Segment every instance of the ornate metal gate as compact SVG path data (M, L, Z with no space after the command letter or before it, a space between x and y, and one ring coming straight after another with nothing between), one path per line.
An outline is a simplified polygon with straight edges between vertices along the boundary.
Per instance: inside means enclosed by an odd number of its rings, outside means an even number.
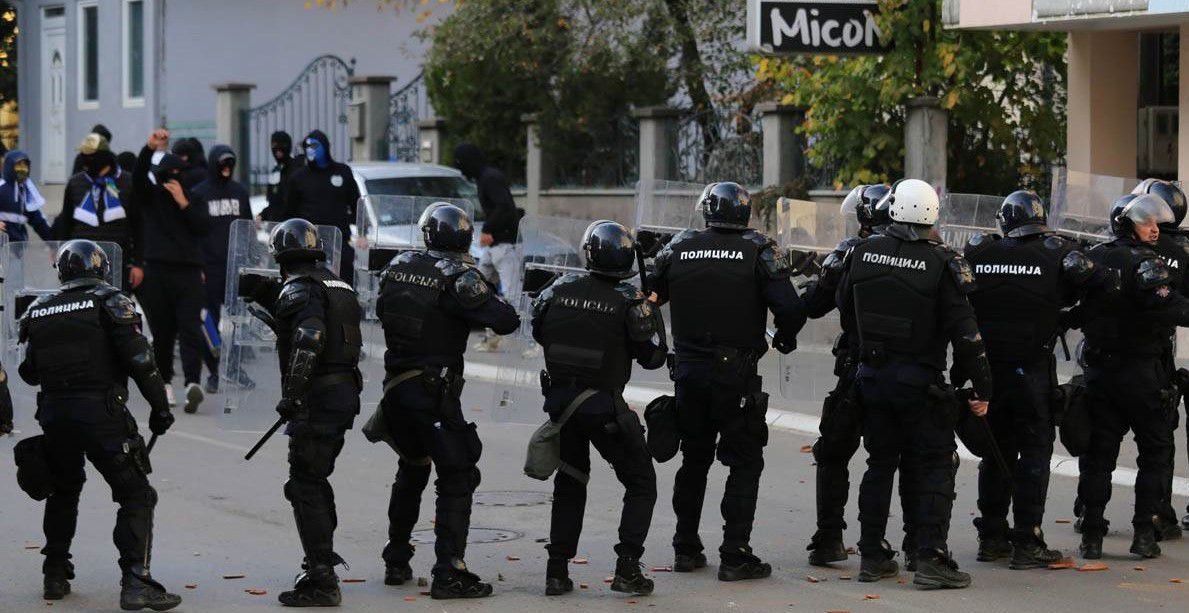
M290 85L273 99L244 111L244 141L247 154L242 156L248 160L248 176L251 186L266 185L268 175L275 163L270 150L270 137L273 132L283 130L292 136L295 148L300 148L300 140L312 130L319 129L326 133L331 143L331 154L335 159L346 160L350 149L347 126L347 111L351 97L349 78L354 75L355 59L345 60L335 55L322 55L312 60Z
M388 136L390 158L397 161L414 162L419 161L418 122L430 116L429 104L424 82L423 73L418 73L415 77L390 96L390 114Z

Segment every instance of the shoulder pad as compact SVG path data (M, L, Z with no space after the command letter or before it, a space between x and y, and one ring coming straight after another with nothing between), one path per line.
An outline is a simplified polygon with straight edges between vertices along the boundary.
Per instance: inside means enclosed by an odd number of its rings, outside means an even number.
M657 319L655 315L655 308L653 304L645 300L640 300L632 304L626 311L628 335L632 341L643 342L650 340L657 332Z
M973 271L965 257L960 254L955 253L948 263L948 267L960 292L967 295L976 289L976 283Z
M472 267L461 261L447 258L436 259L435 267L448 277L452 277L466 273L469 271L479 272Z
M1043 245L1050 250L1061 250L1070 248L1074 246L1074 243L1068 239L1059 235L1054 234L1044 238Z
M455 279L451 285L454 294L461 306L466 309L477 308L489 300L493 294L490 286L479 271L472 269L467 269Z
M624 281L616 284L616 290L627 300L631 302L640 301L646 299L641 289L630 283Z
M117 290L110 292L104 292L106 295L96 292L97 295L105 298L104 303L105 310L115 323L123 325L138 325L141 321L140 315L137 312L134 304L130 298Z
M277 315L282 317L296 313L308 303L311 297L311 280L305 276L288 279L283 285L276 303Z
M868 239L863 237L853 236L845 239L840 242L831 253L826 256L821 265L822 270L835 272L840 271L843 267L847 257L851 250L855 247L866 242Z
M1086 255L1079 251L1075 250L1070 250L1064 257L1061 265L1062 273L1068 276L1075 285L1079 285L1089 279L1093 274L1095 269L1095 265Z
M389 264L389 266L396 264L404 264L411 263L417 260L421 254L415 251L403 251L396 255Z
M748 240L761 247L761 248L768 244L775 244L775 241L762 233L752 229L750 229L743 232L742 237L747 240Z
M967 246L968 248L973 247L978 247L982 245L990 244L1001 239L1003 237L996 233L981 233L975 235L968 241Z
M673 245L689 239L699 234L702 230L686 229L677 234L669 241L668 245Z
M29 313L51 299L57 296L60 293L56 291L53 293L41 296L36 299L28 306L18 322L19 341L24 342L27 338L27 327L29 319Z
M533 302L546 302L552 299L554 290L557 288L567 284L573 283L585 278L585 275L574 273L567 273L554 279L544 288L538 294L538 298Z
M1141 262L1136 270L1135 278L1135 282L1138 289L1143 290L1153 289L1163 285L1168 285L1172 280L1172 271L1164 261L1157 257L1150 257Z
M791 269L788 258L784 250L777 245L774 241L759 233L755 233L750 239L760 246L758 260L762 268L768 277L772 279L788 278L791 274ZM763 241L758 241L756 237Z

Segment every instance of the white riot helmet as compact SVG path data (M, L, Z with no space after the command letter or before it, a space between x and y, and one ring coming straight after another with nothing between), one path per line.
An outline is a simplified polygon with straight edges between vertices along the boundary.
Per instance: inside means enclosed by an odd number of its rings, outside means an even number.
M916 179L903 179L896 182L888 193L877 207L886 209L893 222L917 225L932 226L938 221L940 208L938 195L932 186L924 181Z

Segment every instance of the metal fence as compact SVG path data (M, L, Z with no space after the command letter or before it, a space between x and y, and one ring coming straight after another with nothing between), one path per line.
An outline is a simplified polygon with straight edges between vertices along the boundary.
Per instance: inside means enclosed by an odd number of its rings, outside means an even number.
M574 142L569 148L572 153L566 156L551 156L550 187L624 187L634 185L639 177L639 121L633 117L624 116L618 118L597 137L584 138L585 135L572 135ZM577 144L584 141L584 145Z
M307 134L314 129L322 130L330 140L332 157L346 161L350 148L347 126L347 111L351 97L349 78L354 75L355 59L346 60L334 55L322 55L310 62L287 88L267 102L244 111L243 124L249 184L255 186L264 185L275 162L271 152L270 139L274 131L287 131L293 138L295 145Z
M423 73L419 73L390 96L389 103L390 116L388 130L389 158L396 161L415 162L419 160L419 150L418 133L420 121L431 117L432 113L425 86Z
M711 110L688 114L681 119L674 145L674 158L676 162L678 178L683 181L705 182L722 181L731 181L750 186L762 185L763 175L763 138L759 113L752 109L722 110Z

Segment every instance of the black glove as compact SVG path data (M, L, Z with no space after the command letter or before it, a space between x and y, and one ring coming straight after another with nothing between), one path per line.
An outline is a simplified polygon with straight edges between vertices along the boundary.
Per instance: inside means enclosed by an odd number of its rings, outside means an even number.
M240 275L239 282L239 292L241 297L248 302L254 302L261 303L268 295L277 293L280 284L278 278L252 273L245 273Z
M781 354L788 354L793 352L797 347L796 337L795 334L789 334L782 331L778 331L773 338L773 345Z
M159 436L165 434L174 422L175 419L170 410L152 412L149 419L149 428L152 433Z
M302 402L295 400L286 398L282 398L278 403L276 407L276 411L281 417L287 421L291 421L297 417L301 411L302 407Z

